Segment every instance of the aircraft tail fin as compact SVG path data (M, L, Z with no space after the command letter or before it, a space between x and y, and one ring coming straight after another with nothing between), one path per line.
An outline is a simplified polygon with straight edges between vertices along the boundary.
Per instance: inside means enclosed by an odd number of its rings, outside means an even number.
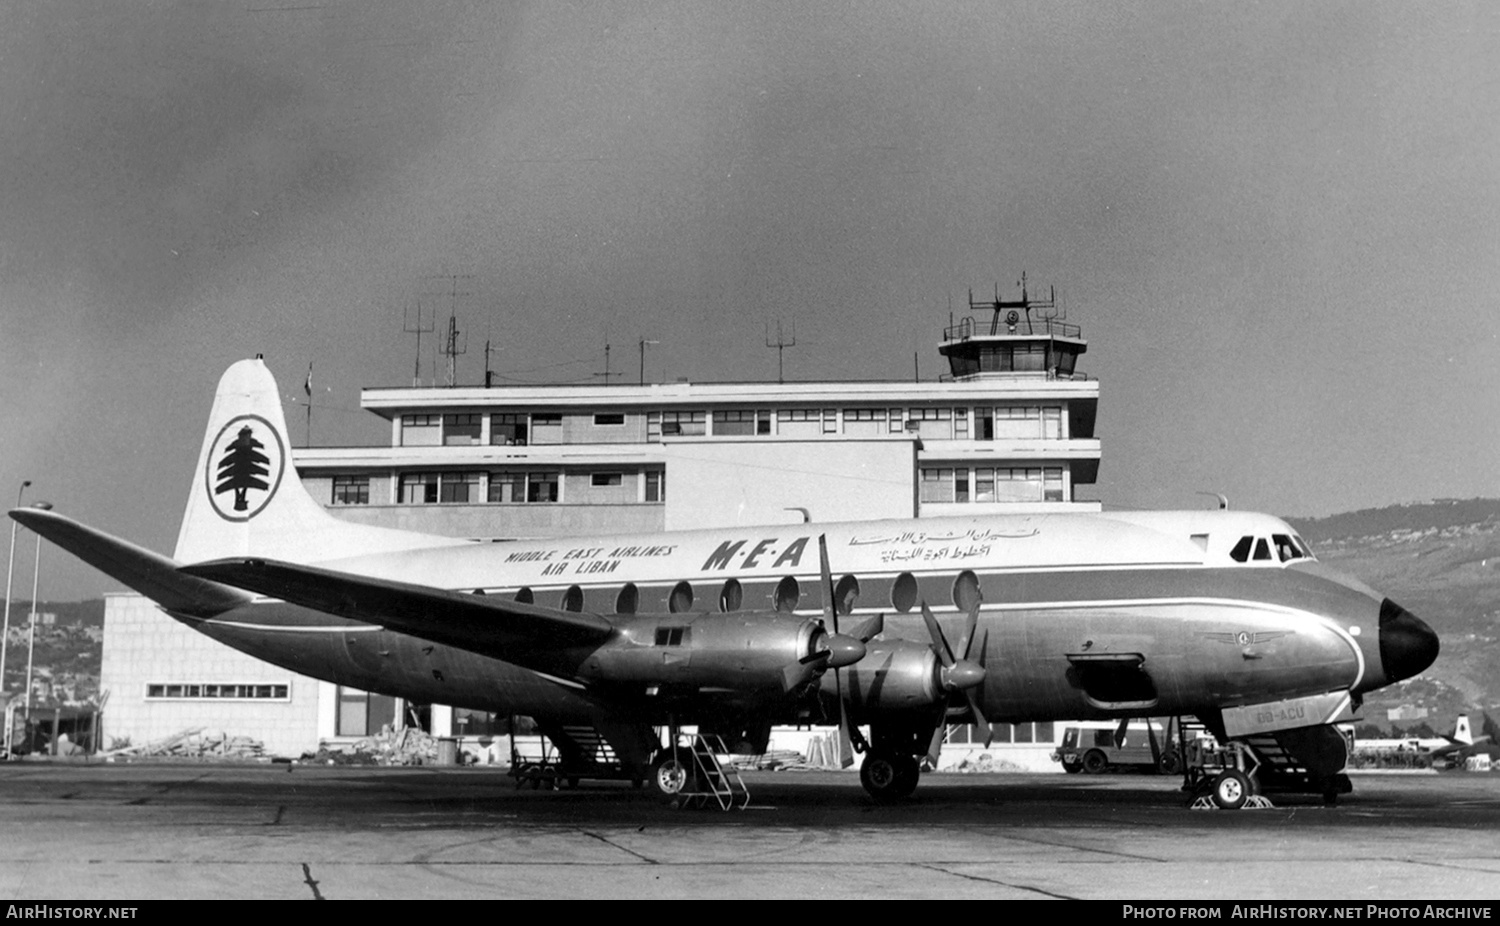
M276 381L260 358L236 362L225 373L219 383L173 558L187 564L226 557L265 556L297 563L310 563L352 555L456 545L463 540L345 522L328 513L305 490L293 464L290 441Z
M171 611L203 616L221 613L248 602L252 598L249 594L228 586L179 572L176 561L49 511L23 507L9 512L13 519L94 567L139 592Z
M1461 715L1456 719L1454 732L1450 738L1454 742L1465 745L1473 745L1475 741L1471 730L1470 721L1468 715Z

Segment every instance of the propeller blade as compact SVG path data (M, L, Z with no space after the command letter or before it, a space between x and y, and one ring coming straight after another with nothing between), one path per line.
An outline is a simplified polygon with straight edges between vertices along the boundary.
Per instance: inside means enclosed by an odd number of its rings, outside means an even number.
M815 667L811 667L811 663L801 661L787 665L783 670L783 693L789 693L813 679L819 670Z
M933 648L941 664L945 669L953 666L955 659L938 623L924 599L921 603L921 611L933 642Z
M871 639L883 631L883 614L876 614L863 622L848 634L864 643L868 643Z
M834 634L839 633L837 608L834 598L834 587L832 579L826 540L826 534L819 534L820 578L822 586L823 608L823 616L826 626L831 627Z
M973 642L979 614L979 602L976 601L974 605L967 614L965 628L958 647L958 659L968 659L970 648Z
M854 763L854 753L853 742L844 705L841 685L839 689L840 707L840 715L838 749L839 763L841 768L850 768Z
M946 724L940 721L935 729L929 744L926 756L932 767L936 769L941 749L946 733Z
M985 727L986 731L985 745L987 749L992 743L994 736L993 727L981 710L977 687L966 689L964 693L970 708L978 722ZM987 645L988 629L981 630L982 641L979 645L979 664L983 667L983 660ZM977 609L976 605L975 612L977 616Z

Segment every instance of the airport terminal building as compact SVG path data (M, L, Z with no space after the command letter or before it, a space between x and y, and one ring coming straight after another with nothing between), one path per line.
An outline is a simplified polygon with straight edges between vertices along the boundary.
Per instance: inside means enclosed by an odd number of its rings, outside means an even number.
M949 368L937 381L701 383L369 388L362 392L361 407L389 422L388 445L293 450L293 462L308 491L335 516L357 522L482 541L741 525L1099 509L1099 503L1076 500L1077 488L1095 483L1101 454L1094 430L1100 383L1075 369L1087 346L1078 327L1037 315L1024 293L1020 303L984 303L979 314L945 330L939 349ZM436 705L415 705L302 677L229 649L168 618L141 596L119 593L107 601L101 687L110 694L104 712L104 744L127 737L136 745L196 728L258 738L269 753L296 756L328 742L363 738L388 725L416 722L440 736L484 736L504 719ZM1051 724L996 725L996 749L1051 750ZM955 745L985 736L956 727L949 732Z

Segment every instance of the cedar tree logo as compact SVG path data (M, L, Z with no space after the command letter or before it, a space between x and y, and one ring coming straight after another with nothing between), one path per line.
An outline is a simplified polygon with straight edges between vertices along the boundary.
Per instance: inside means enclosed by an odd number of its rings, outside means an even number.
M274 496L284 474L286 454L279 435L265 419L251 414L232 419L219 433L212 445L206 466L205 481L209 498L216 512L227 521L247 521L260 513Z

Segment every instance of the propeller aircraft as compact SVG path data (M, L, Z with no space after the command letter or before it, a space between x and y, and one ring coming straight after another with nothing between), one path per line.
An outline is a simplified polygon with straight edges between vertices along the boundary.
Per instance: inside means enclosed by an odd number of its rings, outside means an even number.
M1333 725L1351 719L1365 693L1422 672L1438 655L1438 638L1425 623L1368 586L1324 567L1286 522L1260 513L1213 511L1028 514L711 529L641 535L479 542L345 523L309 497L294 469L276 382L259 358L233 364L219 384L174 556L160 555L51 511L14 509L10 517L154 601L168 615L226 645L305 676L412 700L532 717L563 752L580 749L568 730L591 727L636 775L668 798L695 787L691 764L658 729L695 725L752 754L765 751L773 724L836 724L863 754L861 784L878 803L905 799L918 786L920 763L945 725L1195 714L1221 740L1271 735L1321 779L1343 770L1343 739Z

